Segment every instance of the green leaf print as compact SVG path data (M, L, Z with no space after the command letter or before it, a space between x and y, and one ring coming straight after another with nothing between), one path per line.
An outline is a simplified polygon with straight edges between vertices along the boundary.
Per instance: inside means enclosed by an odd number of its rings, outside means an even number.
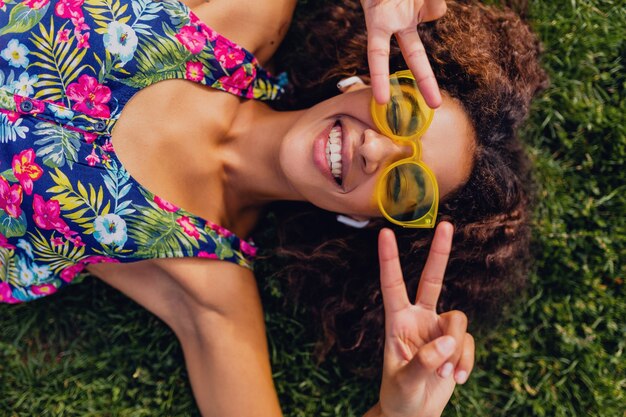
M170 23L174 26L179 27L183 25L188 24L189 18L188 8L183 2L179 1L165 1L161 3L165 11L166 11L170 18Z
M280 92L280 86L278 85L272 84L264 80L260 77L257 77L254 85L253 90L254 98L258 100L273 100L277 97Z
M28 31L34 27L43 17L46 13L51 3L49 3L38 9L31 8L24 4L21 3L14 6L11 11L8 24L4 28L0 29L0 35L4 35L10 33L23 33Z
M22 212L18 218L14 218L10 216L4 211L0 212L0 233L1 233L8 238L13 237L19 237L23 236L26 232L27 221L24 213Z
M94 30L99 34L103 34L107 32L108 24L112 21L117 21L121 23L126 23L130 20L131 16L122 16L127 11L128 3L123 4L118 0L85 0L85 10L87 10L98 26L98 28Z
M174 38L174 34L168 26L163 23L163 30L166 34L166 36L159 35L153 32L153 36L142 36L139 40L139 46L136 51L135 56L137 64L137 70L132 77L118 80L131 87L138 88L142 88L164 79L185 78L185 63L193 56L186 48Z
M118 215L122 216L136 212L133 208L127 207L131 204L132 200L124 198L131 189L132 185L130 181L130 174L124 169L118 165L115 161L110 161L110 167L102 175L106 187L113 201L113 212Z
M77 263L85 256L85 246L78 247L66 240L64 244L54 246L37 230L37 234L29 233L30 239L35 257L36 261L45 263L51 270L57 273L64 269Z
M33 143L38 146L36 153L37 157L42 158L44 165L53 168L63 167L67 163L68 167L72 169L73 163L77 161L79 148L81 144L80 139L80 133L63 128L55 124L44 122L40 122L36 125L36 129L33 133L37 136L43 137Z
M50 176L57 185L49 188L47 192L56 194L54 199L58 201L62 212L67 212L62 215L85 229L84 234L90 234L94 233L93 220L98 216L109 214L110 208L110 203L108 200L104 205L104 193L101 185L96 191L92 184L88 184L89 189L85 188L81 181L77 181L75 189L66 175L55 167L55 173L50 173Z
M12 168L10 168L0 173L0 176L4 177L7 181L15 183L18 182L17 178L15 176Z
M38 86L45 87L37 91L35 98L53 101L59 101L66 98L65 92L68 85L73 82L88 68L94 69L88 64L80 65L88 49L84 48L78 48L74 45L75 36L71 36L67 42L57 42L56 33L52 16L47 27L40 23L38 27L39 35L33 32L30 39L38 49L30 52L39 59L31 65L43 68L39 75ZM64 29L67 22L60 29ZM65 104L69 106L69 101Z
M18 269L16 265L16 259L14 250L10 250L5 248L0 248L0 282L5 282L16 283L18 279L17 275Z
M199 248L198 239L187 235L177 220L181 219L181 214L164 211L156 205L153 200L154 196L142 191L149 206L133 205L137 212L126 217L129 238L135 240L136 245L140 248L137 254L138 257L175 257L192 253L195 248ZM188 220L195 226L199 233L199 241L206 242L205 233L192 217Z
M233 250L231 249L230 245L226 244L218 244L216 247L215 252L219 259L224 259L232 257L234 254Z
M12 89L11 91L6 88L1 88L3 76L0 76L0 108L6 109L12 111L16 111L17 109L13 95ZM10 77L14 74L12 70L11 72L9 80L4 80L7 86L13 83Z

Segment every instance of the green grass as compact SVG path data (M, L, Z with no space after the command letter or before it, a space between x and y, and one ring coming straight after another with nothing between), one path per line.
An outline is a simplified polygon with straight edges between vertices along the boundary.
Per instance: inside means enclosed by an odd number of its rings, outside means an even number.
M531 2L529 15L546 48L544 62L551 76L551 86L534 105L533 118L523 131L536 164L541 200L535 214L535 267L526 301L490 338L479 340L477 367L468 385L457 389L445 416L626 416L626 358L626 306L624 284L626 249L626 136L625 71L622 59L625 55L626 7L622 1L543 1ZM0 416L198 416L184 371L181 351L172 333L164 325L130 301L93 279L47 299L23 306L0 305ZM332 358L318 368L312 357L313 327L304 317L283 306L276 285L270 278L261 277L275 379L286 416L358 416L376 400L377 381L365 381L349 374Z

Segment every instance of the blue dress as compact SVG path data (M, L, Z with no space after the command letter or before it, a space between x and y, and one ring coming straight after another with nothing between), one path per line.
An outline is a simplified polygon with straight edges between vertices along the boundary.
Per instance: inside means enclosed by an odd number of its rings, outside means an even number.
M201 257L230 261L249 268L255 252L254 246L221 227L172 204L147 190L126 171L113 149L110 133L129 99L141 89L165 79L185 79L246 98L273 100L282 92L282 83L262 69L252 54L217 33L201 21L183 4L177 1L129 0L108 1L94 0L0 0L0 302L17 303L48 295L83 275L86 265L103 262L130 262L154 258Z

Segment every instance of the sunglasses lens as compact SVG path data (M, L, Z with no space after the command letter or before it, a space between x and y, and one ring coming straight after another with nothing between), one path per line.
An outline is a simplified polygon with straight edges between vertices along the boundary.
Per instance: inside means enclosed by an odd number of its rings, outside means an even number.
M432 118L433 110L428 107L417 89L416 83L413 79L404 77L392 77L390 80L390 99L388 103L384 105L380 105L374 102L372 106L372 113L376 124L382 133L394 137L406 138L421 135L427 128Z
M391 169L382 180L384 192L380 196L380 201L381 207L388 216L399 222L411 222L426 217L430 219L427 215L435 210L435 204L437 197L437 190L432 175L424 170L420 165L413 163L403 163Z

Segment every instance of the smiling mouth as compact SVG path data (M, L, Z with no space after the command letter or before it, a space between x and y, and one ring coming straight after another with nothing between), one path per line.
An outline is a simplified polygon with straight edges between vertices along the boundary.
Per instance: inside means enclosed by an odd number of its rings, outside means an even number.
M342 148L343 140L341 122L337 120L331 130L328 137L325 150L327 163L331 173L338 185L342 185L342 176L343 172L342 157Z

